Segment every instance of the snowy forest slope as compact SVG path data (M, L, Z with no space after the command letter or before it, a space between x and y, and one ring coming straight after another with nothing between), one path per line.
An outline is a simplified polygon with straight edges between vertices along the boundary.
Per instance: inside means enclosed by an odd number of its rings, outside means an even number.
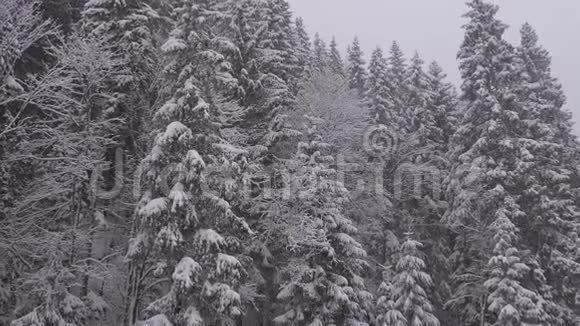
M386 51L378 46L367 62L356 37L343 55L336 41L308 35L303 19L293 17L286 0L5 0L0 5L0 325L206 325L467 326L580 325L580 269L579 150L562 87L550 71L550 56L531 25L522 25L520 44L511 44L502 37L508 27L496 17L499 7L484 0L470 0L466 6L464 37L457 56L462 78L461 89L454 88L437 62L425 63L417 52L408 57L394 41Z

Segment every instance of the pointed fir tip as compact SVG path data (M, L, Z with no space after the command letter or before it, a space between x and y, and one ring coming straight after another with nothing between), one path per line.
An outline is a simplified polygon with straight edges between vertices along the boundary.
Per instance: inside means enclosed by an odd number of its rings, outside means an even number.
M353 41L351 45L349 47L349 53L353 53L353 54L362 56L363 54L362 50L360 46L360 42L358 36L355 36Z
M372 57L378 57L376 58L383 57L383 52L380 46L378 46L373 50Z
M399 59L404 57L403 51L402 50L399 45L397 41L393 41L393 42L390 49L390 55L392 58L396 58Z
M533 47L531 46L536 46L536 45L538 41L538 36L536 32L532 26L527 22L525 22L522 26L520 30L521 42L522 46Z
M394 40L391 45L391 50L394 51L400 51L400 47L397 41L395 40Z
M421 66L425 63L424 62L419 53L416 49L414 53L414 54L411 60L413 64L413 65L417 66Z
M429 65L429 73L433 76L438 76L442 74L442 69L438 62L436 61L432 61Z

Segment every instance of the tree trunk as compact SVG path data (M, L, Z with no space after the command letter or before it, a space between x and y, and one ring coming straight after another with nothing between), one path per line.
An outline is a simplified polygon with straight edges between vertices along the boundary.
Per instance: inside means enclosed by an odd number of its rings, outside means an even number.
M126 299L125 308L125 325L128 326L134 325L137 320L138 314L139 302L141 293L141 280L143 273L143 269L138 266L134 263L130 263L129 270L129 275L127 283Z
M485 295L482 295L481 301L482 300L481 304L480 319L480 326L485 326L485 313L486 303L486 299Z

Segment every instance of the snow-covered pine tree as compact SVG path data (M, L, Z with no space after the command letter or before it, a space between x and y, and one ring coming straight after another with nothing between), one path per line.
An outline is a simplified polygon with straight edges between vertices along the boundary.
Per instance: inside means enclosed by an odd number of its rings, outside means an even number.
M400 257L397 262L391 288L391 294L394 304L387 313L380 316L382 321L389 320L393 322L387 326L396 325L401 325L410 326L415 325L436 326L440 325L439 321L433 313L434 308L429 299L428 293L433 285L431 277L425 272L426 266L420 250L422 246L420 242L413 240L408 233L406 240L401 244L399 252ZM401 315L403 316L405 321L401 320Z
M98 36L109 35L114 35L117 41L121 41L122 46L127 46L135 51L138 48L151 47L152 37L151 27L155 20L160 18L158 14L150 5L153 1L149 0L128 0L124 1L104 0L90 0L85 3L83 11L81 13L81 28L88 33Z
M410 132L417 132L427 138L434 138L438 136L438 130L434 130L435 126L433 112L428 108L427 104L430 97L430 91L427 76L423 69L424 62L417 51L411 59L405 75L406 102L405 113L405 124Z
M230 123L234 128L230 128L236 135L235 142L249 149L253 155L263 158L277 141L293 133L286 128L285 113L292 103L294 87L300 72L296 72L297 65L288 65L292 57L299 61L300 51L296 50L296 56L288 56L287 48L296 48L295 32L288 19L289 15L288 6L280 1L256 1L252 0L232 1L219 1L219 9L215 13L221 16L220 23L213 28L217 45L226 53L230 68L226 78L234 77L227 82L232 86L228 98L243 107L244 111L236 117L232 116Z
M246 27L250 30L243 30L249 40L243 44L239 39L236 43L242 51L242 57L238 65L242 79L250 80L251 84L243 83L246 95L242 101L242 105L248 110L238 125L245 139L244 143L250 147L260 157L270 155L279 141L292 135L293 131L288 128L286 121L287 112L292 106L301 71L297 65L298 60L296 50L293 46L292 31L289 8L285 0L265 1L250 1L242 2L247 3L248 13L254 14L245 18L246 24L237 28ZM265 21L259 17L266 17Z
M532 250L540 252L539 259L540 268L534 273L540 276L537 282L539 287L544 287L544 296L554 298L547 303L552 305L550 323L559 325L564 323L563 319L568 319L567 323L572 324L570 309L574 306L576 294L568 290L570 281L577 282L578 278L574 276L580 269L576 248L579 210L574 198L577 192L574 188L574 153L577 152L575 138L572 134L570 113L562 109L565 99L558 81L551 76L550 67L551 60L549 53L538 44L538 36L528 23L521 28L521 42L517 52L521 65L521 100L524 110L520 117L523 123L526 138L523 145L529 153L528 160L530 167L526 174L524 182L526 190L520 200L523 207L530 215L530 220L520 228L523 240ZM544 271L546 279L540 274Z
M361 96L364 94L367 75L364 58L364 54L360 46L358 37L355 37L352 44L350 45L349 50L347 54L347 77L351 88L357 90Z
M509 208L498 210L495 222L490 225L490 232L493 236L495 244L493 255L490 259L488 265L491 277L484 284L489 293L487 300L489 304L488 310L494 314L493 325L501 326L524 325L545 325L547 321L547 315L543 308L544 303L542 297L536 293L525 288L521 284L529 273L530 269L527 265L521 262L520 253L516 246L518 233L518 228L507 218L510 214L507 210L511 208L518 209L513 203L506 203Z
M432 303L440 310L449 297L449 268L448 264L450 251L449 236L450 232L440 221L447 207L447 202L443 192L438 197L433 196L445 187L439 183L446 181L452 164L447 158L451 138L457 126L456 97L453 86L444 80L445 75L437 64L431 64L427 77L428 83L425 112L415 117L420 129L416 132L418 152L414 157L421 157L422 163L438 173L438 180L433 182L427 178L423 179L421 185L421 197L418 204L409 206L412 215L422 220L416 231L424 239L428 239L424 251L427 257L426 261L432 268L431 275L435 284ZM448 314L437 314L442 318L446 318ZM446 320L442 319L441 324L448 324Z
M244 280L245 272L240 259L242 252L241 238L251 233L246 222L234 213L229 202L235 199L237 181L244 163L245 152L225 141L221 135L227 107L221 99L237 89L237 82L230 74L231 65L227 59L230 51L236 51L231 42L215 33L223 18L222 13L214 7L221 4L217 1L200 4L185 2L173 9L175 27L162 48L169 62L166 68L172 97L154 114L155 123L159 127L149 155L143 160L143 168L145 189L136 211L139 226L136 235L130 242L127 258L131 263L132 280L129 289L132 301L128 305L128 324L136 320L144 284L138 283L152 272L156 276L170 277L171 286L166 294L149 304L145 311L150 321L165 320L174 325L199 325L204 321L230 325L243 314L242 300L238 289ZM206 172L220 172L206 177ZM157 281L147 286L152 287Z
M293 83L295 78L300 78L296 49L293 45L293 35L292 31L293 27L291 14L287 0L268 0L261 6L261 12L267 24L267 28L261 46L271 50L271 52L264 52L262 59L265 65L263 70L268 73L273 73L289 83Z
M372 54L368 69L369 73L366 86L365 102L369 106L370 114L372 121L377 124L390 125L393 123L393 112L390 111L391 106L388 97L387 71L387 64L382 52L381 48L377 47Z
M263 86L261 80L263 75L259 70L259 64L257 59L258 45L267 27L263 22L258 23L255 18L258 13L259 9L255 1L251 0L245 0L241 1L229 1L229 17L227 20L227 27L224 31L224 37L232 41L238 50L238 53L229 60L232 62L232 73L238 81L239 87L236 96L242 106L252 106L256 100Z
M446 75L438 63L434 61L429 65L429 69L427 73L429 92L430 97L428 99L427 108L432 112L434 119L435 127L442 131L438 138L433 138L439 145L439 149L441 153L447 153L451 139L459 123L460 114L458 108L458 102L455 87L450 83L446 81Z
M376 322L378 326L407 326L407 321L403 313L395 308L395 303L393 300L393 285L387 280L383 280L379 287L378 294L379 295L376 304Z
M294 33L295 43L297 47L298 66L303 70L303 76L308 77L311 71L313 63L313 57L311 45L310 38L306 30L304 22L302 18L299 17L295 19L294 28Z
M406 61L403 53L397 41L393 41L389 50L389 56L387 60L389 67L389 77L396 79L393 81L394 85L403 88L403 84L405 79L405 74L407 67Z
M327 47L325 42L317 32L314 36L313 45L313 65L315 69L319 71L323 71L328 66L329 62L329 56Z
M541 117L544 122L557 130L552 130L553 134L549 135L553 141L566 145L571 145L575 139L573 135L572 128L571 113L563 109L566 99L561 86L558 80L551 75L551 58L549 52L538 43L539 39L537 34L531 25L526 23L522 27L520 31L521 40L518 49L518 55L522 61L524 71L525 89L524 96L529 96L527 105L533 107L527 109Z
M393 114L401 130L406 130L409 126L407 123L406 118L409 114L406 105L407 91L405 82L407 69L404 55L397 42L393 42L391 46L387 60L387 78L389 90L389 95L388 99L391 105L388 110L394 113Z
M368 305L371 298L365 287L361 274L364 270L366 265L364 258L366 254L362 247L353 237L357 230L350 219L344 215L344 205L347 199L347 191L342 184L335 179L336 171L330 167L334 159L327 154L331 146L324 143L316 131L316 125L322 123L321 119L306 116L309 125L306 134L307 139L299 143L297 154L285 164L289 175L282 191L287 193L277 197L262 196L259 209L263 215L262 226L270 237L275 237L276 242L272 248L278 257L285 260L281 273L281 278L284 283L278 297L284 304L284 313L273 320L278 323L306 323L310 325L368 325Z
M112 0L90 0L85 3L81 21L82 29L88 33L100 37L109 38L119 44L119 50L128 57L132 73L129 80L120 81L124 86L145 89L149 88L152 71L156 63L156 58L152 28L156 22L161 20L159 14L148 4L152 1L144 0L126 0L122 1Z
M478 0L468 2L469 10L466 16L469 20L464 26L466 34L458 55L463 82L462 87L462 99L467 102L462 122L452 140L452 151L450 159L454 162L454 168L451 173L448 197L450 201L450 207L445 218L448 223L462 231L456 240L451 259L452 268L453 292L447 306L455 316L455 320L460 320L466 325L480 325L485 318L486 290L483 286L484 274L487 258L491 251L484 238L487 226L492 222L490 202L481 192L484 184L490 183L489 189L493 189L498 181L500 170L487 177L486 172L501 168L496 160L501 160L504 151L500 151L499 138L505 135L505 126L498 123L500 113L509 111L500 109L501 105L493 92L505 86L505 78L509 73L506 58L510 51L509 46L502 38L506 26L494 17L498 10L497 6ZM504 76L501 86L499 80L493 79L489 71L495 71L497 76ZM468 228L475 228L471 233Z
M436 123L434 110L429 104L433 95L430 86L428 77L423 68L423 61L417 52L411 59L406 72L405 84L406 94L405 107L401 117L406 130L410 134L415 135L417 151L412 157L413 163L420 164L428 164L439 169L441 173L450 167L443 163L445 154L440 148L442 144L443 132ZM428 211L434 212L441 211L441 205L435 202L440 198L429 198L426 202L421 205L420 210L424 210L423 216ZM433 188L441 186L435 182L429 186L425 179L423 185L424 191L422 196L433 194ZM419 214L411 214L417 216Z
M302 44L302 49L295 49L299 60L310 60L308 38L302 22L298 19L298 29L303 31L292 30L292 35L287 35L283 33L270 33L268 29L279 29L279 24L270 24L261 20L261 13L274 11L264 7L268 3L260 1L246 0L244 1L230 1L234 8L233 18L230 24L229 32L236 45L240 50L240 56L233 62L234 73L243 91L239 102L246 110L244 114L235 125L237 133L236 142L244 145L251 153L254 172L259 175L264 168L263 163L273 161L278 154L276 146L281 140L286 139L296 134L294 130L290 129L286 121L288 111L294 103L294 96L291 89L293 80L287 78L293 74L285 64L282 57L274 54L285 52L288 44ZM280 42L279 37L291 37L286 41ZM298 36L301 41L295 41Z
M437 87L443 87L435 83L432 90L429 76L423 71L423 61L416 52L407 68L404 87L406 91L405 106L399 120L411 136L413 151L407 159L414 164L418 171L430 171L422 176L413 176L421 179L420 185L414 186L413 195L405 200L399 200L398 207L415 221L417 236L426 240L424 250L426 257L426 261L433 269L431 274L436 284L431 301L437 304L437 309L442 308L449 295L448 278L448 255L450 251L447 236L448 230L439 222L447 207L444 196L440 196L441 184L448 176L450 165L446 157L448 144L444 138L444 132L438 123L455 123L452 115L446 115L450 112L437 112L436 101L440 100Z
M450 159L455 162L450 178L448 197L450 205L444 220L458 232L452 257L454 290L447 307L466 325L478 325L490 318L485 313L487 292L482 283L490 277L485 272L485 264L493 250L487 236L489 227L501 214L515 225L527 223L532 216L518 200L526 187L525 182L530 166L530 154L523 144L527 143L525 126L519 122L524 112L518 98L519 73L514 48L501 38L507 26L495 17L498 10L497 5L481 0L468 1L469 11L465 16L469 20L464 26L466 34L458 54L461 74L463 78L462 97L466 107L461 124L453 138ZM536 264L534 257L530 256L521 259L531 266ZM532 284L525 284L526 291L538 293ZM512 244L517 247L522 246L520 242Z
M344 63L341 56L335 37L333 37L331 41L329 46L328 61L328 66L332 73L345 77Z

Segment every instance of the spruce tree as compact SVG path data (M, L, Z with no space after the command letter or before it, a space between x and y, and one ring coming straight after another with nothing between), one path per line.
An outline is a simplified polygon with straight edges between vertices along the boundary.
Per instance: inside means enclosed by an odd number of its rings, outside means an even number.
M495 243L493 254L488 263L491 276L484 284L490 293L487 300L489 304L488 310L494 314L495 318L493 325L501 326L522 325L544 325L547 321L547 316L543 308L543 300L541 296L523 287L521 283L531 269L520 261L519 250L514 246L517 242L517 227L509 220L507 211L497 211L497 219L489 227Z
M457 96L454 85L446 81L446 75L440 66L437 62L432 62L427 73L428 82L429 96L427 103L427 108L432 112L436 128L442 132L434 138L439 145L439 150L443 153L447 153L451 139L456 130L460 118L459 113Z
M291 82L300 77L298 67L298 59L294 45L293 47L292 24L291 14L287 0L267 0L261 7L260 11L267 24L267 28L263 37L261 46L265 47L271 50L270 54L265 52L261 59L264 64L263 71L269 73L273 73L280 77L287 82Z
M244 111L231 116L230 129L239 136L233 141L249 149L256 162L263 159L272 160L277 142L289 137L293 133L286 121L287 114L293 104L294 96L298 89L300 75L307 72L298 66L298 62L308 58L301 58L300 50L296 45L296 34L288 17L290 13L284 1L261 1L245 0L243 1L227 1L228 9L224 19L222 40L228 40L224 44L224 50L230 49L228 59L232 67L231 76L233 76L232 84L237 89L227 98L241 105ZM260 17L269 17L265 23Z
M145 189L136 210L138 229L129 246L127 258L132 264L133 281L129 293L142 291L140 282L145 278L144 269L155 268L154 276L171 277L171 287L165 295L150 303L144 312L151 322L159 319L168 320L174 325L197 325L203 321L230 324L243 314L242 299L238 290L243 283L246 274L242 262L242 238L251 232L246 222L232 211L230 203L236 197L236 181L240 172L244 151L228 143L221 135L226 107L220 99L236 89L236 81L230 74L227 52L218 46L224 43L213 31L223 17L215 8L216 2L191 6L185 3L180 7L174 7L175 27L162 47L169 63L166 69L172 95L155 113L154 120L158 128L149 154L143 161ZM134 323L139 303L137 294L129 304L129 324ZM223 178L205 178L206 172L219 171Z
M434 121L433 112L427 106L430 93L427 76L423 69L423 61L416 51L406 71L405 88L407 92L406 97L406 106L405 110L406 116L405 118L407 127L410 132L419 132L423 134L431 136L438 132L434 129Z
M264 73L260 69L261 64L258 60L260 56L260 42L264 34L267 27L265 24L259 24L255 18L260 9L254 1L250 0L242 1L230 1L230 16L228 21L227 27L224 31L224 36L233 42L234 48L239 51L236 55L232 55L230 59L232 63L232 72L236 79L239 86L235 96L241 105L245 107L257 106L258 99L262 94Z
M437 168L440 175L440 182L447 180L452 164L448 159L447 154L451 145L451 139L459 123L459 115L457 107L458 102L454 86L445 80L445 75L437 63L432 63L427 74L428 82L428 96L426 109L433 119L433 125L429 126L425 135L429 154L424 157L430 158L427 162L429 166ZM445 225L441 223L441 218L445 213L448 203L444 190L438 199L430 195L437 189L442 189L440 183L423 184L425 196L420 204L421 209L419 212L425 217L424 221L427 226L422 230L425 238L432 239L426 249L429 265L433 267L432 277L435 283L434 298L433 302L438 308L442 308L449 297L449 257L450 253L449 232ZM446 325L449 321L442 318L441 323Z
M405 84L406 94L406 106L403 117L407 132L412 135L414 151L409 159L415 167L429 172L421 179L421 183L413 188L415 192L411 199L403 202L403 209L417 222L416 233L423 239L429 239L424 249L428 264L433 267L432 275L436 284L433 294L433 302L438 308L442 307L449 295L448 278L448 255L450 251L447 237L443 236L449 231L440 222L442 216L445 212L447 207L446 198L439 192L443 189L441 184L449 174L450 165L447 159L448 139L445 139L444 128L448 128L447 133L453 132L456 124L453 113L455 102L443 102L446 107L440 108L439 101L454 101L454 98L445 98L447 89L441 90L445 85L440 85L436 80L432 85L430 77L423 69L423 61L416 52L411 59L407 68Z
M578 255L573 249L577 240L575 234L578 227L578 207L575 199L574 176L574 155L576 151L575 138L572 134L570 113L562 109L565 99L559 83L550 73L550 54L538 44L538 36L528 23L521 28L521 42L517 52L520 63L520 94L522 104L525 109L520 116L525 128L526 139L523 145L530 155L528 160L530 167L527 172L524 182L526 188L520 201L525 210L530 213L530 221L521 227L523 240L533 249L540 252L538 272L545 272L538 280L545 297L554 298L546 303L551 306L551 323L560 325L567 319L566 323L572 323L570 317L575 295L566 289L570 281L578 279L573 276L580 266L577 261Z
M328 65L330 70L334 73L340 76L345 76L344 68L344 64L338 48L337 41L336 43L335 37L333 37L330 44L329 50Z
M450 208L444 220L460 234L456 237L452 262L454 269L455 290L448 305L466 325L476 325L491 317L484 313L487 291L482 282L491 277L484 272L487 258L492 255L493 249L485 237L486 231L500 215L514 224L526 224L531 217L523 202L519 201L529 168L529 154L524 145L527 141L525 126L519 120L525 110L518 100L519 76L515 51L502 37L507 26L495 17L498 10L496 5L480 0L474 0L467 3L470 9L466 15L469 21L464 25L466 34L458 55L463 82L462 87L462 98L466 106L462 122L452 140L451 159L455 162L450 179L449 192ZM534 257L526 257L525 262L531 266L536 264ZM525 291L537 293L537 289L527 284ZM517 248L523 245L519 242L511 244Z
M409 113L406 107L406 103L407 93L405 81L406 77L406 65L404 56L397 42L393 42L387 60L387 76L389 91L389 95L388 100L390 101L391 105L389 109L393 114L397 122L398 126L401 130L407 130L409 127L406 120Z
M281 157L292 154L289 144L297 133L289 127L289 117L295 104L294 94L302 89L300 78L308 78L311 74L312 58L309 41L302 22L298 18L296 27L292 28L289 40L293 47L298 61L304 63L298 66L301 76L293 76L292 67L284 64L283 52L286 42L279 42L278 37L285 37L286 33L272 33L271 30L279 30L280 24L265 24L260 13L268 12L273 13L269 8L267 2L249 0L231 1L232 19L228 25L227 34L239 50L239 55L232 57L233 67L233 74L238 81L239 91L234 100L242 106L243 110L240 115L233 114L228 131L228 138L232 143L243 147L249 151L248 160L243 179L252 187L251 195L237 198L234 208L240 215L244 215L253 228L260 232L261 214L253 211L261 204L255 194L269 191L265 175L270 175ZM270 276L280 257L269 255L274 250L273 245L260 236L248 240L243 244L254 256L254 262L247 268L249 276L257 286L256 295L266 298L253 303L263 319L271 320L275 315L278 282Z
M387 70L387 64L381 49L377 47L373 52L371 58L369 65L369 74L366 87L367 90L365 96L366 103L369 107L372 121L377 124L390 125L393 121L393 112L390 111L391 107L391 103L388 98Z
M518 55L522 64L524 83L524 96L527 96L527 100L526 105L530 106L529 110L533 111L543 122L550 125L553 130L553 134L549 135L552 141L565 145L572 145L574 139L572 129L571 114L563 109L566 99L561 86L557 79L552 76L551 71L551 58L548 51L538 44L539 39L537 34L531 25L526 23L522 27L520 31L520 44L518 48Z
M505 88L505 80L495 80L488 71L496 71L506 78L509 74L506 58L511 50L509 46L501 37L507 26L495 18L498 7L479 0L475 0L468 3L470 9L466 16L469 20L464 27L466 34L458 55L463 82L462 87L462 98L466 103L463 120L452 141L453 152L451 158L455 163L452 171L449 198L451 206L445 219L448 223L462 230L456 242L451 260L453 271L454 291L448 305L457 320L463 320L466 325L479 325L481 320L485 320L486 290L483 286L485 265L487 260L485 251L491 251L482 238L485 229L493 220L485 214L485 210L489 210L489 200L483 201L483 194L467 191L467 186L476 187L480 182L493 184L499 182L498 178L483 178L485 171L503 167L496 164L488 166L489 162L495 162L502 157L498 139L505 135L505 126L497 122L501 113L509 110L493 110L502 104L497 103L498 97L490 94L501 87ZM477 174L468 173L472 165ZM471 233L466 227L476 227ZM491 90L491 81L495 83ZM466 218L473 215L472 219Z
M386 280L383 280L379 287L378 292L378 298L376 304L376 321L379 326L407 326L407 321L404 315L400 311L395 308L395 303L393 299L393 286L391 282ZM391 273L386 274L390 275Z
M331 166L334 160L329 154L330 146L321 139L316 130L316 126L324 122L320 118L306 117L309 122L304 141L299 143L296 155L286 163L289 178L280 197L261 197L261 210L264 215L263 226L278 239L275 247L286 261L280 273L284 283L277 297L283 304L284 313L273 320L279 323L306 323L314 325L340 324L351 325L367 325L368 319L370 294L366 291L362 276L366 263L364 259L366 254L354 236L357 231L353 223L344 213L344 206L347 200L347 191L342 184L334 179L336 172Z
M105 0L92 0L85 3L81 21L83 30L97 37L105 38L119 42L119 50L128 56L133 74L131 80L119 81L126 84L134 83L133 87L148 88L152 72L156 63L154 44L153 28L161 19L158 13L150 6L146 0L129 0L125 1Z
M352 44L349 48L347 55L347 71L347 78L348 78L350 87L358 91L360 95L364 95L367 73L365 67L364 55L357 37L355 37Z
M312 68L313 62L313 56L310 39L305 27L304 22L302 18L299 17L295 19L294 37L297 48L298 65L303 71L303 76L306 77L310 74Z
M268 18L267 26L253 16L253 24L257 24L258 35L254 35L255 49L248 57L244 58L245 64L242 69L253 72L258 82L258 87L251 96L245 106L249 108L246 114L244 124L251 123L249 144L263 155L270 155L273 148L278 142L289 137L293 134L286 121L287 113L293 104L298 76L296 53L292 46L292 39L290 13L287 2L283 0L273 0L265 2L249 2L251 6L257 6L257 12Z
M328 66L329 60L329 56L327 47L325 42L317 32L314 37L313 46L313 65L315 69L319 71L323 71Z
M429 288L433 286L432 278L425 272L426 266L421 254L420 249L422 245L419 241L412 240L409 235L406 240L400 246L399 258L395 268L395 273L392 286L392 299L394 303L393 309L401 313L390 312L391 316L385 315L381 320L392 319L392 325L416 325L439 326L440 324L437 318L433 313L434 309L429 299L428 294ZM405 322L401 321L400 315L404 316Z

